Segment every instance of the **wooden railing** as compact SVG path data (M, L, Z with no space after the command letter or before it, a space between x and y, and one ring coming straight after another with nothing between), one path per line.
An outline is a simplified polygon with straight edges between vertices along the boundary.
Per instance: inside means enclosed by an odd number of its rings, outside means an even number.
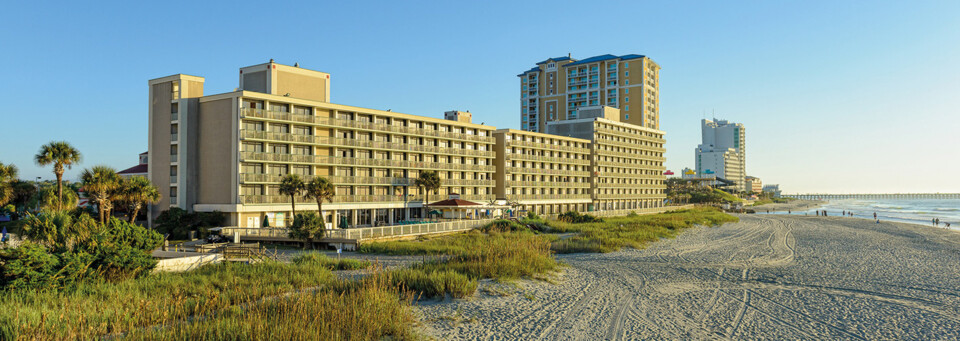
M493 221L493 219L479 219L477 220L462 220L432 223L359 228L347 229L331 229L325 230L323 239L317 241L332 240L342 240L365 241L379 239L453 232L474 229ZM287 228L259 228L223 227L220 234L229 238L237 232L242 240L245 236L249 239L262 238L289 239Z

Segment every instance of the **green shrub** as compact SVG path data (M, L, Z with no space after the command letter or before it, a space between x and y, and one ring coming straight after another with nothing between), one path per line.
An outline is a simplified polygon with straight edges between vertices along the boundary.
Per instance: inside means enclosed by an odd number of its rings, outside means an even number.
M170 234L169 239L185 239L189 237L189 232L194 230L198 231L198 237L203 238L209 234L208 228L222 226L226 218L224 214L219 211L190 213L185 210L176 207L162 211L158 217L154 220L154 228L162 234Z
M520 231L525 231L529 232L531 230L523 225L515 221L504 219L498 219L481 227L479 230L485 232L495 231L497 232Z
M325 225L322 217L320 217L316 212L308 212L304 213L298 213L294 218L293 222L289 228L288 236L293 239L303 240L305 242L302 247L306 248L309 245L313 246L313 240L322 238L325 230Z
M533 220L541 220L541 218L533 211L529 211L527 214L526 219Z
M25 242L16 248L0 250L0 285L5 288L14 290L52 288L59 286L55 276L58 271L60 262L57 256L48 252L45 247L31 242Z
M569 211L559 215L558 220L569 223L586 223L603 222L603 219L592 216L588 214L581 214L575 211Z

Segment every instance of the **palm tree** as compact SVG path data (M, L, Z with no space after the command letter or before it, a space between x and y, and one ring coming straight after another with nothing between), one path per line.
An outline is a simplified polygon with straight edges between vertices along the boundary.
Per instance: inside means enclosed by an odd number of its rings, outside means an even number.
M310 182L305 185L305 198L312 198L316 200L318 205L318 211L321 218L323 218L322 205L323 201L331 202L335 194L335 190L333 184L328 179L318 176L313 178Z
M18 170L14 164L6 165L0 162L0 207L4 206L14 198L14 188L13 183L17 178Z
M89 197L97 203L99 216L101 225L105 222L105 212L109 212L111 208L111 195L118 186L120 182L120 178L114 169L106 166L95 166L90 169L85 169L81 175L81 180Z
M438 175L436 171L425 171L420 173L419 177L414 181L414 185L425 190L425 203L429 203L429 194L431 191L435 193L441 186L441 180Z
M292 209L292 214L291 218L296 216L295 204L297 196L301 196L304 189L305 185L301 177L296 174L286 174L281 180L279 187L280 194L284 195L288 195L291 197Z
M55 141L42 146L35 158L35 162L42 167L50 164L54 164L54 171L57 181L57 189L58 197L62 202L62 178L65 166L69 169L72 165L81 161L81 156L80 152L65 141ZM63 209L59 205L57 209Z
M429 194L431 191L436 192L441 186L441 180L438 175L436 171L422 171L419 175L414 184L425 191L425 200L422 207L426 210L429 202Z
M123 196L131 205L133 209L130 218L130 224L134 222L141 208L146 204L154 204L158 202L161 196L159 191L146 177L136 176L124 182L123 191Z

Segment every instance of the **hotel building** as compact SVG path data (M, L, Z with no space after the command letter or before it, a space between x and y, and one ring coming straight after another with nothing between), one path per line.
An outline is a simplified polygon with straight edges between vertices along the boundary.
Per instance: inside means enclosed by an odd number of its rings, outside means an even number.
M590 148L591 192L592 206L589 210L613 210L661 207L665 198L664 132L654 129L617 121L621 114L617 108L602 106L581 108L581 118L552 122L548 123L547 130L549 134L567 136L591 141Z
M565 120L574 120L582 117L579 111L586 107L606 106L620 109L621 116L614 120L652 129L659 129L659 74L660 66L648 57L634 54L617 56L607 54L579 60L568 57L551 58L538 63L531 69L518 75L520 79L521 99L521 130L537 132L547 132L547 123Z
M591 140L510 129L502 129L494 132L496 140L496 196L500 199L504 199L519 210L535 212L539 214L557 214L573 210L583 212L592 210L591 169Z
M423 217L424 194L412 182L426 170L437 171L443 181L439 194L430 193L430 201L442 200L454 192L467 201L486 202L495 199L494 127L470 123L469 113L449 112L446 120L330 103L330 74L274 63L268 63L240 68L240 86L236 91L204 96L204 78L180 74L149 80L149 178L160 190L163 200L151 209L151 219L172 206L191 211L220 211L226 213L228 226L261 227L267 219L269 226L283 226L290 215L290 197L278 193L279 178L287 174L298 174L307 180L315 176L327 177L335 186L336 195L331 202L323 205L325 220L332 224L344 217L351 226L370 226ZM297 211L317 211L317 204L312 200L297 198Z
M702 142L696 149L696 172L701 177L709 177L714 176L735 182L734 189L741 192L750 190L746 185L746 169L745 165L746 153L745 129L743 124L730 122L723 120L715 121L704 119L701 121L702 133Z

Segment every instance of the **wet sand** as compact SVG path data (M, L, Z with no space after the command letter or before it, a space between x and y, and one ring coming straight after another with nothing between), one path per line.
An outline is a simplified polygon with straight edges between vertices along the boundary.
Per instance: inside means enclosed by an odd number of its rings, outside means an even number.
M514 283L482 282L477 294L468 299L422 302L415 309L421 317L421 330L440 340L506 339L521 340L746 339L911 339L934 340L960 339L960 233L922 226L838 217L767 215L741 215L742 222L719 227L690 229L674 240L662 240L643 250L628 250L606 254L578 254L558 256L570 266L556 277L556 284L527 280Z

